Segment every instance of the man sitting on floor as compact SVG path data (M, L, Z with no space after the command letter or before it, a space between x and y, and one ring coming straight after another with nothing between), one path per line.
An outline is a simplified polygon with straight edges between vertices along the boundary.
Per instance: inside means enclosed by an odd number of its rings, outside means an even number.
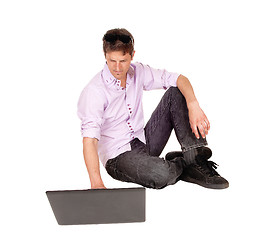
M152 68L150 66L139 63L131 63L135 54L134 47L134 37L125 29L111 29L103 36L103 48L106 60L105 67L89 83L82 92L78 104L78 115L81 120L81 130L83 138L83 152L91 183L91 188L105 188L100 173L99 158L109 174L116 180L136 183L149 188L161 189L168 185L174 184L180 179L188 182L195 183L208 188L219 189L227 188L230 184L215 171L216 163L207 160L213 155L211 151L207 146L206 136L210 127L210 123L198 103L189 80L182 75ZM145 126L144 122L142 102L143 90L151 90L153 89L167 89L160 102ZM182 151L168 153L164 159L159 157L171 134L173 129L181 146Z

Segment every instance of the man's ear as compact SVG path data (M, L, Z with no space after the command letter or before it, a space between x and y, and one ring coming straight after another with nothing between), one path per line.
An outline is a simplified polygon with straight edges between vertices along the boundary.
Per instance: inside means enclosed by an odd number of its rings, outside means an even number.
M106 64L107 64L106 55L106 54L103 50L103 52L105 59Z
M104 57L106 58L106 54L103 50Z
M132 54L132 56L131 60L133 60L135 54L135 50Z

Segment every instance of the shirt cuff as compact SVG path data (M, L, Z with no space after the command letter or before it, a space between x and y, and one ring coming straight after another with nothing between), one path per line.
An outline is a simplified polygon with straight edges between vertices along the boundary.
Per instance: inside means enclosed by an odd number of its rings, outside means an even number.
M99 140L97 141L100 141L100 136L101 138L100 132L95 129L86 129L84 130L85 129L81 130L82 136L83 137L95 138Z

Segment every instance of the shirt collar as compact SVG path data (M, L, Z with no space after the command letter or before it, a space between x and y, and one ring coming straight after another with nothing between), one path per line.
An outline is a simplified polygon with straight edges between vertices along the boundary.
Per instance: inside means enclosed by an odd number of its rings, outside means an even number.
M131 84L132 81L134 77L135 72L133 71L135 71L133 67L130 65L127 75L126 85L127 83L127 85Z
M115 85L117 89L120 89L120 80L116 79L111 73L109 69L107 64L105 64L102 74L102 76L107 85L111 86L114 85ZM129 85L131 82L134 76L134 68L130 65L129 69L127 73L127 76L126 85Z
M107 64L105 64L102 74L104 81L109 84L116 80L112 74L111 73L109 69Z

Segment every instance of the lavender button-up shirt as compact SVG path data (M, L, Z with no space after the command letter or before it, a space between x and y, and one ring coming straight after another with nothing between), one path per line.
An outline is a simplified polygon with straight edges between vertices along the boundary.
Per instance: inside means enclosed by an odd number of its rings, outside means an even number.
M100 160L104 167L107 160L113 158L126 151L131 150L130 141L135 138L145 143L143 107L142 104L143 90L162 89L166 89L172 86L176 87L176 81L179 75L176 73L171 73L165 70L154 69L146 65L139 63L132 63L127 74L126 88L121 87L121 81L116 79L111 73L106 63L103 70L94 77L83 90L78 101L78 115L81 120L81 132L83 137L96 138L99 140L98 145L98 152Z

